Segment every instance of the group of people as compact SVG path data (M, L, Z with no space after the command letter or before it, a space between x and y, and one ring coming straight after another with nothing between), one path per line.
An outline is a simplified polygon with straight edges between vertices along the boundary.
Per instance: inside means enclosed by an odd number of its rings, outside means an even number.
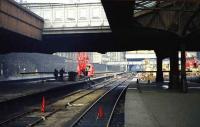
M63 81L64 79L64 75L65 71L64 68L60 69L60 71L56 70L58 69L54 69L54 74L55 80L59 80ZM91 66L86 66L85 70L84 71L84 76L87 77L86 79L90 80L90 76L88 74L90 67Z
M54 74L55 80L59 80L59 79L63 81L64 79L64 75L65 71L63 67L62 70L61 68L59 72L57 69L54 69ZM59 73L59 77L58 75Z

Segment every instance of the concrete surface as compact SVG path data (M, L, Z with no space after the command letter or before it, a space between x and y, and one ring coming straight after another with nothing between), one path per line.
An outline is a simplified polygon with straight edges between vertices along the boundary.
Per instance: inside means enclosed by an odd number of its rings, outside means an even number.
M17 83L5 84L1 84L0 87L0 102L16 98L23 96L29 95L31 94L40 92L45 91L49 89L55 88L58 87L72 83L72 82L67 81L69 82L47 82L41 83L43 82L39 82L33 83L35 82L29 83Z
M125 106L125 127L199 127L200 125L200 90L198 89L189 89L189 93L186 94L175 91L163 90L154 89L148 90L148 88L144 89L142 87L142 93L139 93L137 89L134 89L133 84L127 91L126 95Z

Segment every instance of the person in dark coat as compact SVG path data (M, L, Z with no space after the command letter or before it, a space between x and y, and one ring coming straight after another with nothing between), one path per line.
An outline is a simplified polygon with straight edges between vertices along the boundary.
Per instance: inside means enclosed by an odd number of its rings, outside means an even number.
M63 82L64 78L64 74L65 72L63 68L62 68L59 73L60 73L60 80L62 80Z
M85 75L87 78L88 75L88 71L89 73L90 66L86 66L85 71Z
M54 74L55 80L58 80L58 70L56 69L54 69Z

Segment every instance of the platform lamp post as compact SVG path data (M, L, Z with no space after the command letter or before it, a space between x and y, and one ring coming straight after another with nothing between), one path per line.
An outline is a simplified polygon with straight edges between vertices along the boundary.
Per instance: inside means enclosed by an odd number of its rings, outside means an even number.
M186 66L185 68L186 64L186 59L185 46L183 43L181 46L181 91L185 93L187 93L188 89L186 77Z
M0 76L3 76L3 64L1 64L0 67Z

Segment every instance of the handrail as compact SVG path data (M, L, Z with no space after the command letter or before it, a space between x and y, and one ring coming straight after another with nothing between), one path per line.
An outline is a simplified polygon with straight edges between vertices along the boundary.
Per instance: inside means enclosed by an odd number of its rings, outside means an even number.
M22 72L19 74L25 74L23 75L28 74L53 74L55 72ZM118 73L116 72L108 71L110 72L97 72L94 74L98 74L109 73ZM68 72L65 72L66 75Z
M156 71L135 71L138 73L142 73L142 72L146 73L153 72L158 72ZM171 72L169 71L161 71L164 72ZM188 72L194 72L192 71L185 71ZM196 72L200 72L200 71L194 71ZM181 72L180 70L179 72Z

